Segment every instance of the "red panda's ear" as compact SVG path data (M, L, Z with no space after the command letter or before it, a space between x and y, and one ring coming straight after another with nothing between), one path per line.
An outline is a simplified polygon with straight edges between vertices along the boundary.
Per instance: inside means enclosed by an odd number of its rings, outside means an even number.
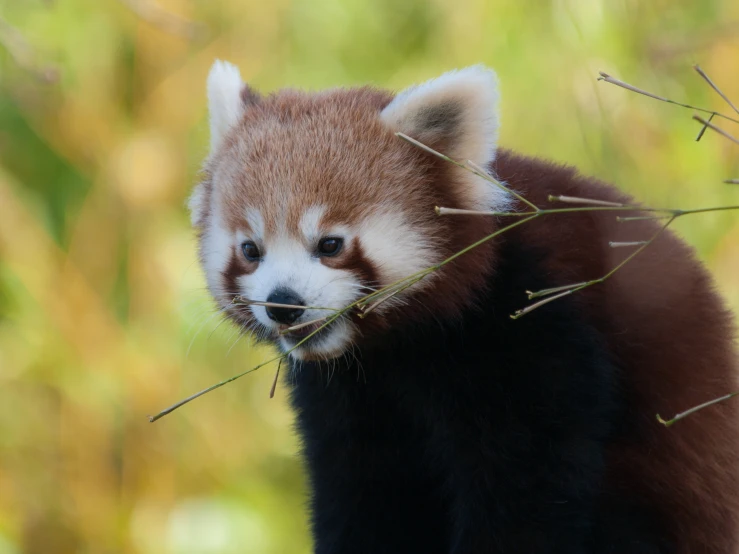
M224 61L216 60L210 70L207 81L207 90L210 124L210 148L211 154L218 148L227 132L240 120L246 106L259 101L259 95L242 81L238 68L232 64Z
M440 151L461 162L469 160L485 167L494 159L497 147L499 122L498 109L498 84L496 75L491 69L478 65L446 73L439 77L422 84L411 87L398 94L381 112L382 121L395 132L400 131ZM471 189L475 195L466 203L484 209L489 209L500 202L493 187L470 175L475 182Z

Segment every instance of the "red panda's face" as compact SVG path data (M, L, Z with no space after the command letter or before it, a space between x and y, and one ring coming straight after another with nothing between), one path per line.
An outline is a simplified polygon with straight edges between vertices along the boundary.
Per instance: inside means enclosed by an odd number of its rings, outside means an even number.
M210 292L240 326L289 350L321 324L309 324L343 309L369 292L436 264L458 247L459 232L440 221L433 208L437 205L482 209L498 208L505 200L486 182L440 165L428 155L394 136L400 130L457 157L486 165L494 155L497 127L495 112L495 82L491 72L477 67L450 74L392 97L389 93L365 88L307 94L288 90L263 98L243 84L235 67L216 61L208 82L211 117L211 154L205 165L205 178L191 198L193 221L200 233L200 253ZM362 341L368 331L359 319L347 313L290 353L298 359L328 359L339 356ZM414 295L439 285L435 275L377 309L373 317L383 318ZM270 306L248 304L248 300L282 305ZM285 329L310 323L286 334Z

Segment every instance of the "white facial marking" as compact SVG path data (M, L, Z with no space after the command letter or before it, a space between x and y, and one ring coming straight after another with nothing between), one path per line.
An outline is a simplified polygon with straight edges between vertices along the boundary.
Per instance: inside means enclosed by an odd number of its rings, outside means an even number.
M314 241L318 239L320 234L319 225L325 211L325 206L312 206L306 210L301 219L299 225L300 231L307 241Z
M238 122L243 112L243 103L241 99L241 91L244 85L238 68L232 64L224 61L216 60L212 66L207 79L207 91L210 120L210 148L211 154L220 146L226 133Z
M202 239L203 243L203 261L207 283L214 297L227 304L233 299L225 296L235 294L239 291L224 291L222 273L226 268L234 246L234 238L222 223L219 211L215 205L213 212L204 231Z
M246 221L253 233L253 236L248 237L253 240L263 240L265 233L264 221L260 211L254 208L247 208L245 212L245 217Z
M193 191L187 202L188 209L190 213L191 224L195 227L198 227L202 225L202 218L205 208L205 200L206 192L203 184L198 184Z
M381 282L386 285L411 275L428 267L436 261L437 255L429 241L407 219L403 214L395 212L386 212L378 214L373 214L360 224L358 235L361 241L364 255L371 260L378 270ZM424 284L423 280L416 288Z
M290 289L301 298L305 306L309 306L295 324L307 322L331 315L333 311L314 308L342 309L359 297L361 293L356 278L352 272L328 267L322 264L306 246L301 239L284 234L277 237L268 237L265 241L265 253L255 272L238 278L239 285L245 297L265 301L275 289L282 288ZM299 359L304 358L307 354L332 357L341 353L348 347L354 334L353 324L343 319L332 323L329 331L319 341L294 350L291 355ZM279 325L269 318L265 307L252 305L251 309L256 320L266 328L277 330ZM295 344L296 340L280 337L281 344L286 351Z

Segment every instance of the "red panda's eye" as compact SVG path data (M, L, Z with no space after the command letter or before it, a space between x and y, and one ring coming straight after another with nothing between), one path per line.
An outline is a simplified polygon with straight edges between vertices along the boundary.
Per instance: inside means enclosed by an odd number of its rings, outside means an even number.
M258 261L261 256L259 249L255 243L251 241L245 241L242 245L242 252L245 258L250 261Z
M321 239L318 245L318 254L322 256L333 256L339 253L343 245L343 239L336 237L328 237Z

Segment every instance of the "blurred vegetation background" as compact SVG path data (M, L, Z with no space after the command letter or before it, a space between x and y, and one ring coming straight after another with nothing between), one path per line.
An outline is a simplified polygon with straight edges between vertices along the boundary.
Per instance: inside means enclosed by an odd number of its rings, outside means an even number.
M685 208L739 203L739 187L722 184L722 179L739 178L739 147L709 131L700 143L690 112L595 81L599 69L660 95L729 113L730 109L690 68L697 61L730 97L739 103L739 3L734 0L455 0L0 0L0 554L34 553L309 553L304 484L284 391L267 398L275 369L268 367L207 396L153 425L145 417L185 396L257 363L267 355L220 321L205 291L184 204L207 148L204 80L215 57L234 61L250 83L265 92L285 86L313 89L368 83L398 89L456 67L481 62L496 68L502 81L502 145L579 166L585 172L618 184L648 204ZM681 219L674 228L699 250L733 309L739 307L739 213L716 213ZM739 128L716 121L739 136Z

